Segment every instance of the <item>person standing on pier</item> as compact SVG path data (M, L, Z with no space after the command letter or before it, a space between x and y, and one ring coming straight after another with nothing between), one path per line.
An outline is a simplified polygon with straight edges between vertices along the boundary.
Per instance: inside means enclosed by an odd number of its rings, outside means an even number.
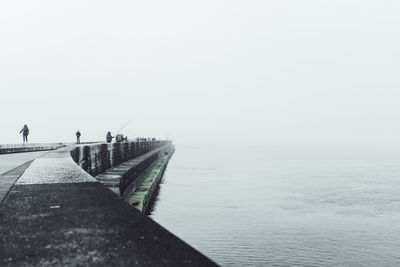
M114 138L111 133L112 132L108 131L106 137L106 139L107 143L111 143L113 138Z
M81 134L79 130L78 129L76 133L77 141L77 142L75 143L80 144L80 138Z
M28 142L29 129L27 125L25 124L21 131L18 133L21 134L22 132L23 136L23 143Z

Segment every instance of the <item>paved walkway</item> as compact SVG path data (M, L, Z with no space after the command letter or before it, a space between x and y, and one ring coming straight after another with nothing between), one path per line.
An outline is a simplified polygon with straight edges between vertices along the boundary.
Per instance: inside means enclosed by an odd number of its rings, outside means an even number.
M34 159L39 157L45 153L43 152L29 152L31 153L8 154L1 154L0 157L0 204L6 196L10 189L14 184L17 180L24 172L29 166Z
M20 166L1 175L0 176L0 203L2 203L4 199L7 195L11 188L15 183L17 180L24 172L30 165L32 161L30 161Z
M47 152L32 152L22 153L4 154L0 154L0 174L2 174L19 166L27 162L35 159Z

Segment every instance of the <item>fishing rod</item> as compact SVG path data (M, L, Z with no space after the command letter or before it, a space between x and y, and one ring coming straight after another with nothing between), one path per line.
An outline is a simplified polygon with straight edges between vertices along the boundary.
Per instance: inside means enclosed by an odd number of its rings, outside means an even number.
M119 131L116 132L116 134L118 134L132 121L138 114L139 113L135 113L122 127Z

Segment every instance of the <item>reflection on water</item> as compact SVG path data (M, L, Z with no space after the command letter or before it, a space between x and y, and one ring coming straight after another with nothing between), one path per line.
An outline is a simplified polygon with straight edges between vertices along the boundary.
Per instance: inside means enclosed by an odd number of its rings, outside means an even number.
M159 199L152 218L184 240L223 266L264 265L286 266L290 265L325 266L400 266L400 153L396 149L356 148L348 149L318 148L314 149L306 148L210 148L178 147L170 162L160 189Z

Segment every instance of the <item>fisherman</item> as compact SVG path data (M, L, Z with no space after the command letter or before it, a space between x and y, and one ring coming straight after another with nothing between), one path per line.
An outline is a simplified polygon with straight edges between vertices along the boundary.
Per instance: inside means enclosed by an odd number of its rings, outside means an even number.
M110 130L109 132L108 130L106 137L106 139L107 143L111 143L113 138L114 138L111 134Z
M23 143L28 142L29 129L27 125L25 124L21 131L18 133L21 134L22 132L23 136Z
M75 143L80 144L80 140L81 134L79 130L78 129L76 133L77 141L77 142Z
M115 138L116 138L116 142L123 142L124 140L124 136L121 134L117 134Z

